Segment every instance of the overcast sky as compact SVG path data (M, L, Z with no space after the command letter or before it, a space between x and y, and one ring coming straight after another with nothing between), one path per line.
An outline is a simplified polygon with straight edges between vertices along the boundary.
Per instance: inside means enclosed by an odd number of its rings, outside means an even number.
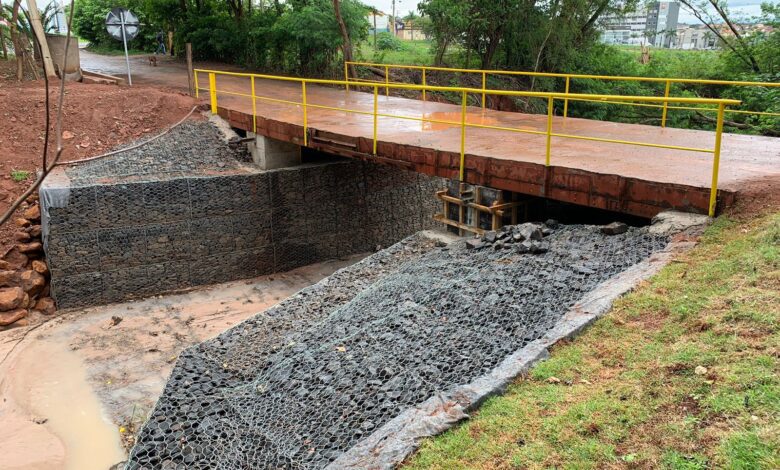
M760 8L761 0L728 0L727 3L731 12L736 16L740 18L744 16L755 16L760 14ZM411 10L415 10L420 0L396 0L396 8L397 16L401 17L407 14ZM392 10L392 0L362 0L365 4L376 7L378 9L389 14ZM682 8L681 9L679 19L679 23L693 23L697 22L696 18L691 15ZM776 3L780 0L769 0L769 3Z

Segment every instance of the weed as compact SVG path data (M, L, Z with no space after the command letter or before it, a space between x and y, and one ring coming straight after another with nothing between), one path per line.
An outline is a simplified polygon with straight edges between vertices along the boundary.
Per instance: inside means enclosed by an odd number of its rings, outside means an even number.
M30 171L22 170L12 170L10 174L11 177L13 181L18 182L26 181L30 177L31 173Z

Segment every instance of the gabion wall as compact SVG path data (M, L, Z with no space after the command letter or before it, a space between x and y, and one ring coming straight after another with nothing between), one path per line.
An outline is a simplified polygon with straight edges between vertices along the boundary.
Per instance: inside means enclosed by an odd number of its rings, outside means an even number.
M46 223L45 245L52 276L52 293L61 307L96 305L202 285L224 282L287 270L328 259L372 250L378 245L387 246L416 231L434 226L432 218L438 207L433 194L444 182L411 172L355 161L344 161L263 172L239 163L209 124L187 124L151 146L59 171L40 191Z
M417 235L343 270L216 337L182 352L158 403L143 428L129 458L127 469L318 469L324 467L406 409L490 372L507 356L544 335L579 300L593 288L665 247L668 239L634 227L621 235L607 236L594 226L555 226L542 227L512 226L482 242L462 241L437 249ZM531 251L524 243L539 247Z

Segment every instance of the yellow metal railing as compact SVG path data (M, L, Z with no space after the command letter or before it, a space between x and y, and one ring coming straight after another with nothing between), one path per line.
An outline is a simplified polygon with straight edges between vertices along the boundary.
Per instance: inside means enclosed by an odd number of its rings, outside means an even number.
M739 100L717 99L579 94L548 92L513 91L390 83L373 83L369 84L351 81L302 78L196 69L194 72L197 98L201 90L209 92L211 110L215 115L218 111L218 94L250 98L253 117L253 132L257 130L257 100L301 107L303 123L303 145L308 146L308 109L319 109L373 116L373 155L377 154L378 132L378 117L460 126L460 148L459 179L463 182L465 174L466 130L469 127L545 136L545 166L551 166L552 137L695 152L713 154L712 182L709 205L710 217L715 214L722 130L726 106L740 104ZM631 141L553 132L553 105L555 100L588 100L602 102L618 102L700 104L717 106L717 120L714 148L704 148ZM547 126L544 131L539 130L472 123L467 122L468 94L498 95L547 99ZM461 95L460 120L456 121L383 113L379 112L378 99L380 88L386 88L386 94L391 89L457 93ZM308 98L306 85L324 85L363 88L370 88L373 92L373 106L371 110L350 108L312 103ZM254 81L258 79L300 84L301 101L297 101L257 95ZM250 93L217 88L217 76L250 80ZM199 88L198 73L207 73L209 88Z
M482 107L486 107L487 77L491 75L522 76L560 78L565 79L564 93L569 93L571 82L576 79L586 79L610 81L628 81L664 83L664 97L669 99L672 84L696 84L703 85L736 86L780 87L780 82L762 82L695 79L599 75L514 71L470 69L409 65L382 64L365 62L345 62L345 80L355 83L381 83L385 84L389 82L389 71L393 69L420 70L422 74L422 85L427 85L427 71L438 71L481 75L482 86L480 90ZM682 110L706 112L717 112L717 108L703 108L687 106L669 106L667 102L659 104L638 103L596 100L605 104L630 105L657 108L662 109L661 120L661 126L666 128L668 110ZM384 81L373 80L360 78L350 78L348 72L349 66L361 66L377 68L384 71L385 77ZM729 109L727 113L760 115L780 117L780 112L753 111L749 110ZM568 116L569 99L563 99L563 118ZM577 101L597 101L586 99L580 99ZM425 92L423 92L423 100L427 99Z

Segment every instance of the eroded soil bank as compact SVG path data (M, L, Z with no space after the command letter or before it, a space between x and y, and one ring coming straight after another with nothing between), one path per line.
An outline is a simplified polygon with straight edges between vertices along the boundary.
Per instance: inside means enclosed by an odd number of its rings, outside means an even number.
M53 469L104 470L125 459L125 448L133 443L134 430L145 419L160 393L179 353L186 347L209 338L327 276L337 270L363 258L359 255L347 259L316 264L285 273L219 285L186 293L94 308L63 311L60 315L35 329L19 328L0 333L0 441L0 469Z

